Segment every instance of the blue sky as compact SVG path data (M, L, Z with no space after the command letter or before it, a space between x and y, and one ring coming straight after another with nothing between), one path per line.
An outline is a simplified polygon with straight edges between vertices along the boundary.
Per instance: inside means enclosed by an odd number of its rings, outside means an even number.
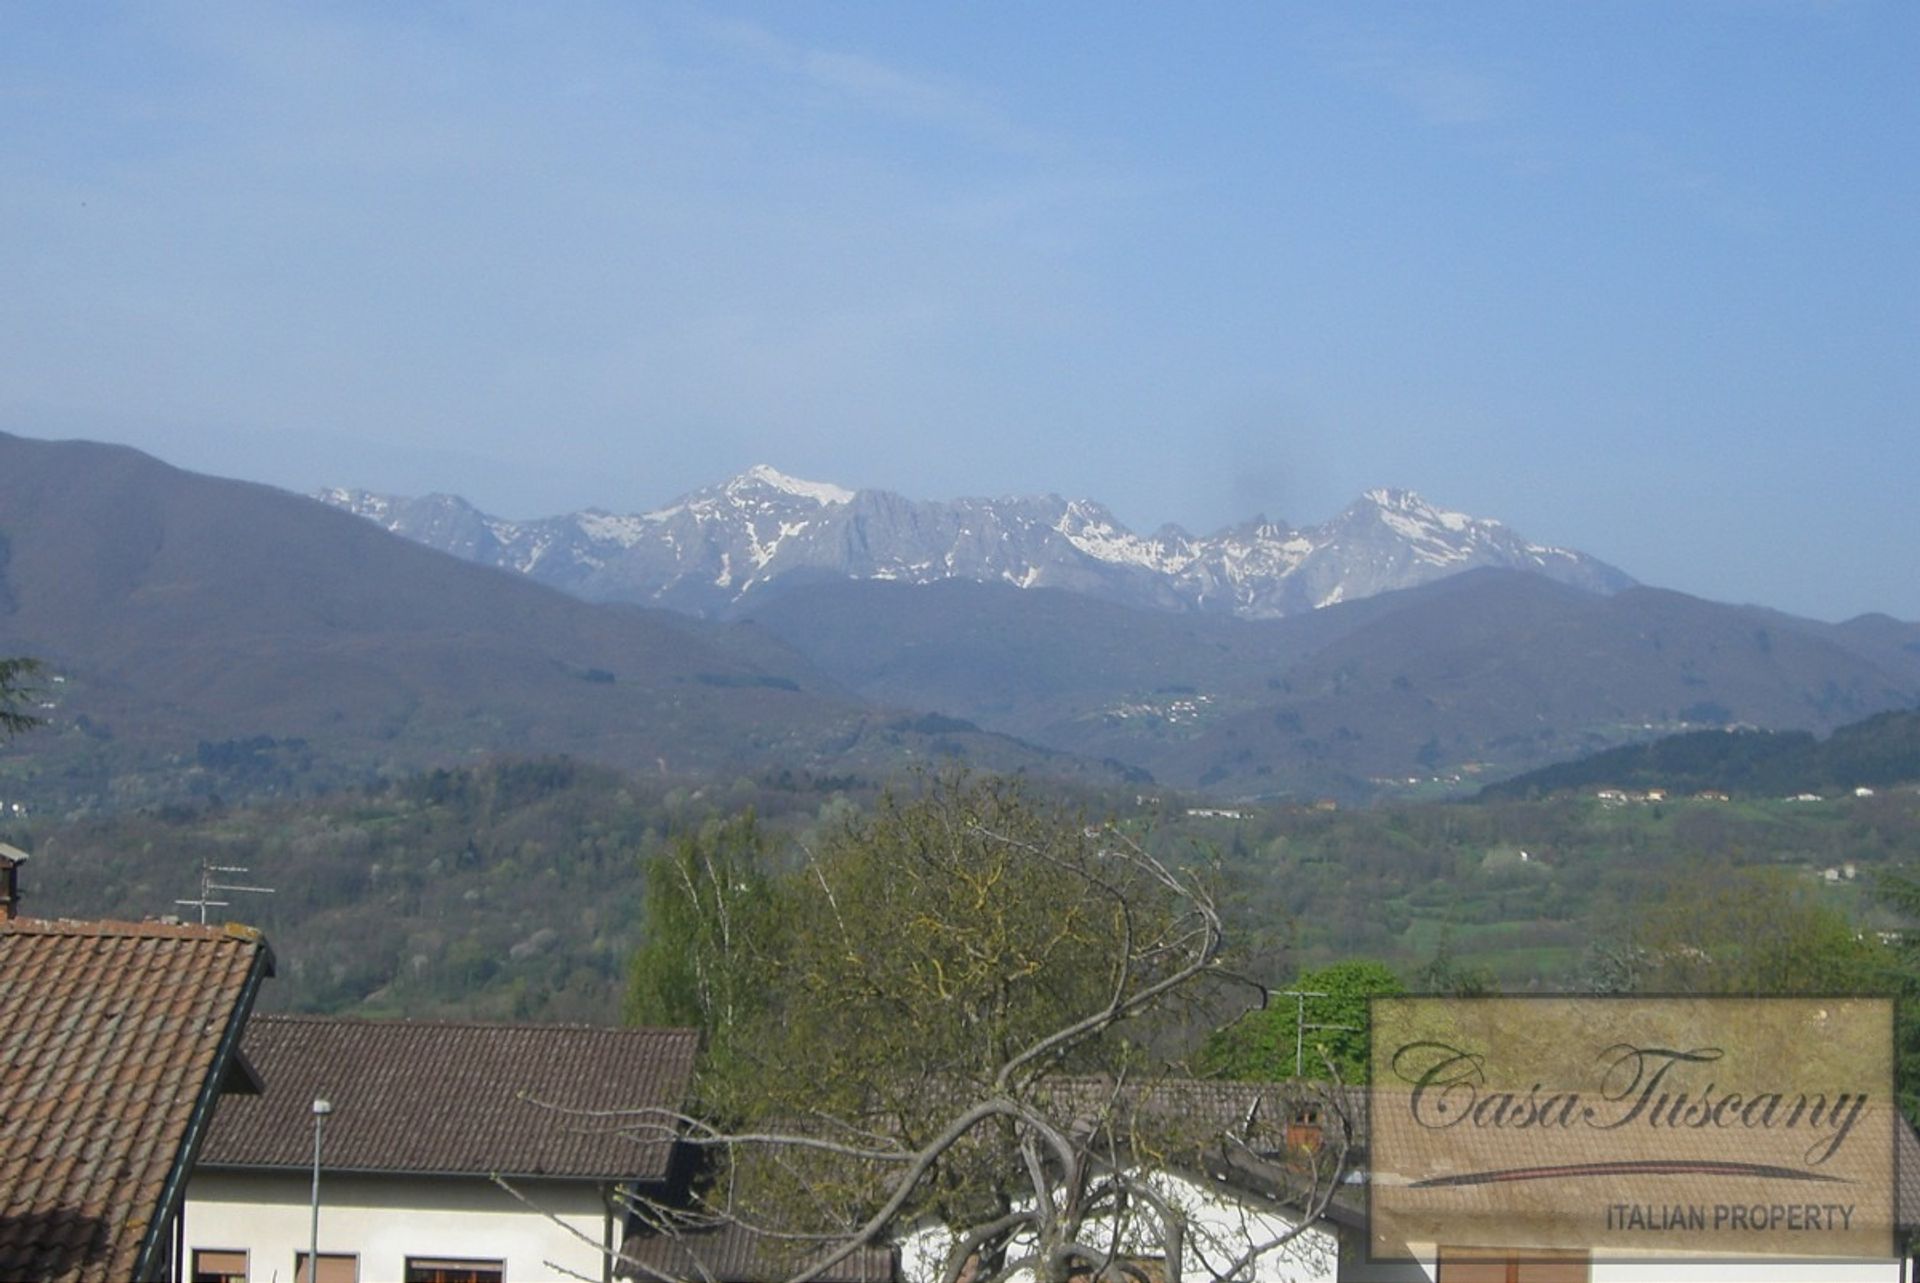
M0 18L0 428L130 442L184 466L287 485L454 491L504 515L648 507L762 461L799 475L927 497L1053 491L1105 499L1128 524L1208 530L1259 512L1301 524L1324 519L1371 485L1394 485L1608 559L1650 583L1834 618L1874 609L1920 620L1920 76L1920 5L1841 0L1666 0L1588 5L672 4L17 4Z

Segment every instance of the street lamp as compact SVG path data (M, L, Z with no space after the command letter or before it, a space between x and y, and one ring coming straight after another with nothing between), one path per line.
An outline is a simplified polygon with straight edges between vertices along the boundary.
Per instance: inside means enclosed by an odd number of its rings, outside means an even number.
M323 1121L333 1111L330 1102L324 1099L316 1098L311 1106L314 1119L314 1143L312 1181L310 1245L306 1283L318 1283L318 1256L319 1190Z

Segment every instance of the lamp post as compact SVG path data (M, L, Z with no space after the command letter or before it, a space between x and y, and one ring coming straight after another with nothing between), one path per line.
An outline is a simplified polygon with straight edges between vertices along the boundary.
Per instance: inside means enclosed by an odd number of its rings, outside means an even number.
M316 1098L311 1106L314 1119L314 1143L312 1181L310 1243L306 1283L318 1283L318 1258L319 1190L322 1134L324 1119L333 1111L329 1101Z

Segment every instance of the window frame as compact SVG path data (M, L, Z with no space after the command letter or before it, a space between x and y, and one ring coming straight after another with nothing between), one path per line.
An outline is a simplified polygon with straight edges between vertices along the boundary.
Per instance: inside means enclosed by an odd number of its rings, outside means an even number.
M188 1266L188 1278L196 1283L203 1279L212 1279L227 1283L236 1278L243 1283L249 1278L250 1260L249 1252L242 1248L205 1248L197 1247L190 1250ZM239 1257L239 1270L237 1275L231 1270L203 1269L202 1257Z
M506 1262L504 1258L462 1258L439 1255L409 1255L403 1258L403 1283L445 1283L440 1276L446 1274L460 1274L479 1279L483 1283L506 1283Z

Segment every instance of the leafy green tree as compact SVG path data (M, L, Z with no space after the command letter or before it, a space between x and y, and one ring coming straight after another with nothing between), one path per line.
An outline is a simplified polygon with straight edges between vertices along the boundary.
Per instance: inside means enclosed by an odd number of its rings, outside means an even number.
M1489 967L1470 966L1460 962L1454 950L1452 929L1448 927L1442 931L1433 956L1413 974L1414 987L1422 992L1460 997L1482 996L1499 991L1498 979Z
M44 720L21 711L22 706L35 692L29 683L41 670L39 661L29 658L0 658L0 738L6 738L41 725Z
M1895 933L1889 949L1894 961L1889 984L1896 997L1896 1081L1903 1109L1909 1118L1920 1125L1920 933L1910 929ZM1875 897L1910 921L1920 922L1920 880L1907 873L1885 872L1877 881Z
M1287 990L1270 993L1264 1005L1208 1037L1198 1059L1203 1071L1226 1078L1248 1080L1323 1079L1331 1072L1346 1084L1365 1083L1368 1075L1367 1010L1370 997L1405 994L1405 986L1390 966L1374 960L1350 960L1302 973Z
M712 1184L696 1208L645 1208L642 1214L670 1227L774 1227L795 1275L826 1268L903 1223L947 1226L935 1252L945 1283L962 1276L988 1283L1022 1272L1052 1283L1110 1273L1124 1243L1157 1234L1160 1255L1178 1263L1192 1228L1140 1166L1203 1145L1191 1110L1165 1107L1165 1066L1146 1051L1220 972L1222 921L1205 883L1112 828L1031 799L1010 782L947 777L834 826L809 849L771 853L750 828L719 827L677 848L649 871L649 920L662 934L635 963L630 1011L638 1017L697 1019L709 1033L696 1115L638 1120L636 1132L683 1135L713 1155ZM1297 1178L1310 1209L1330 1195L1343 1151L1331 1151Z
M1920 1119L1920 946L1904 939L1890 946L1876 933L1860 930L1842 911L1820 900L1816 883L1783 869L1698 866L1663 886L1657 896L1639 906L1637 926L1590 949L1583 977L1592 991L1763 995L1892 994L1896 999L1896 1087L1908 1116ZM1881 880L1878 894L1887 905L1913 916L1920 916L1920 884L1894 875Z
M709 822L695 834L680 837L646 865L645 934L629 966L625 1014L630 1024L699 1027L706 1033L706 1053L711 1064L727 1060L737 1034L749 1031L764 1010L772 956L778 951L783 933L769 872L771 842L753 812Z
M1638 924L1632 931L1633 989L1648 993L1809 994L1883 991L1891 978L1892 956L1878 938L1859 930L1842 911L1820 900L1816 884L1781 868L1697 867L1666 885L1658 896L1641 906Z

